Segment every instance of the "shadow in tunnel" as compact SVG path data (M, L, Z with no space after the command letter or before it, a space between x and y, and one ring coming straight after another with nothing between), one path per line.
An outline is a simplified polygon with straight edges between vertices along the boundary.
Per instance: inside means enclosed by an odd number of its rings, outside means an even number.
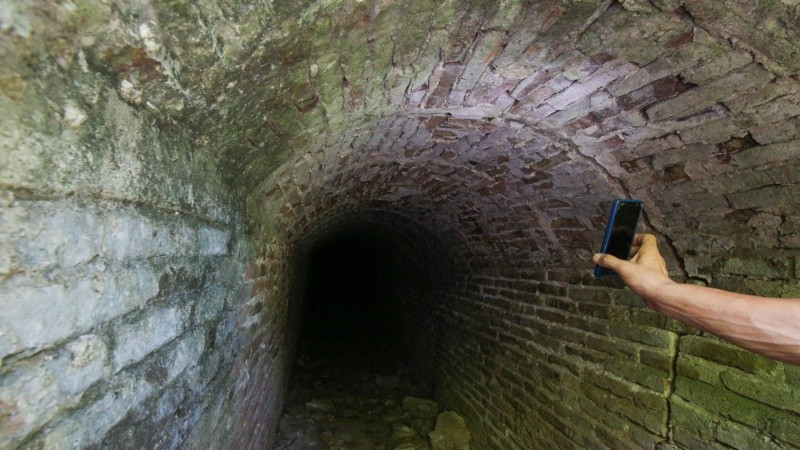
M400 444L422 449L429 448L428 435L434 426L438 405L432 400L441 328L435 313L443 308L443 293L452 287L454 267L450 243L422 225L401 214L379 210L351 212L324 222L321 227L298 241L294 250L291 284L292 297L302 304L296 359L290 376L283 417L280 421L275 449L314 448L394 448ZM420 404L428 412L413 415Z
M306 352L342 350L361 354L390 346L391 338L387 333L387 306L393 294L393 282L399 274L396 246L389 240L376 235L352 232L335 235L317 244L309 253L307 260L304 307L305 311L302 329L301 345Z

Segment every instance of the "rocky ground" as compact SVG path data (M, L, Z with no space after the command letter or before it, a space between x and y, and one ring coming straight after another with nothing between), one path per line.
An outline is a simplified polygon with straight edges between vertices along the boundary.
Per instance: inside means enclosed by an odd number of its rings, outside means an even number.
M303 449L371 449L422 450L469 449L469 433L462 418L453 412L440 412L439 404L423 397L427 394L422 386L414 381L407 369L400 364L388 348L378 343L362 344L363 348L353 349L354 342L323 342L316 340L303 343L293 371L285 411L281 420L274 450Z

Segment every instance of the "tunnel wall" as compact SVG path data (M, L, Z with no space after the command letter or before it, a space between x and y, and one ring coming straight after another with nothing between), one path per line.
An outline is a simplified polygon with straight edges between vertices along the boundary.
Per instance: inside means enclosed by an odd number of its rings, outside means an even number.
M237 329L238 312L249 291L242 281L244 260L249 251L235 197L223 186L213 161L200 153L182 130L159 124L151 112L120 99L108 75L87 69L79 46L67 41L69 24L77 15L54 3L43 7L51 14L10 16L5 2L2 17L3 63L0 104L0 355L0 448L174 448L185 446L207 406L233 391L232 370L244 335ZM73 57L57 61L52 56L57 50ZM223 416L235 420L235 412L225 411ZM83 22L84 32L94 24Z
M0 109L0 187L4 229L0 231L0 299L4 305L0 391L9 414L0 417L4 445L32 447L63 444L263 447L269 443L281 407L297 318L290 287L294 269L285 260L304 233L331 218L326 211L391 210L446 238L457 267L456 288L437 299L410 295L399 307L408 320L407 342L416 343L418 372L430 380L444 404L465 414L479 446L542 446L583 442L630 447L661 441L681 447L786 447L797 441L796 368L764 360L654 315L617 286L599 286L585 278L612 197L636 196L647 202L646 230L657 233L674 278L751 293L798 297L798 112L797 5L786 1L655 0L562 2L484 1L176 2L67 1L0 3Z
M616 280L595 281L589 259L601 237L610 198L624 195L608 184L605 170L581 151L534 127L511 127L497 119L398 116L349 131L345 140L302 155L279 170L249 198L269 219L269 228L288 242L303 242L309 229L328 226L334 212L370 205L371 209L397 212L434 230L451 251L442 253L455 270L450 288L425 296L399 291L395 313L417 374L431 386L440 403L466 416L477 448L649 447L660 444L691 448L713 446L791 446L797 436L798 411L789 400L799 369L751 354L651 311ZM686 261L704 261L699 267L719 267L708 254L675 258L673 243L662 235L660 246L676 279L752 292L792 295L797 283L794 273L768 277L741 273L741 269L709 271L693 268L687 277ZM656 209L648 209L642 229L660 234L663 218ZM558 174L580 174L580 184L572 177L560 178Z

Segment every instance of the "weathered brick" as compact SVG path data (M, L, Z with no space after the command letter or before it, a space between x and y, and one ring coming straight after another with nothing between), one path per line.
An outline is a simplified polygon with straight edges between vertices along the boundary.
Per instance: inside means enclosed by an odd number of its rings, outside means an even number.
M671 399L671 407L674 415L672 423L673 427L673 437L677 444L689 447L699 446L703 447L714 441L715 431L714 422L715 418L713 415L694 404L676 396Z
M615 324L609 327L609 332L611 336L656 347L667 347L674 346L677 337L675 333L665 330L654 328L641 328L632 326L625 324Z
M619 448L749 446L764 442L790 445L798 434L795 414L780 406L756 401L768 422L747 414L754 395L783 393L794 381L792 370L713 343L693 330L650 311L617 280L593 280L589 259L601 236L609 199L626 194L647 200L647 224L673 242L677 253L665 252L673 275L689 274L729 289L776 296L797 294L799 230L793 210L798 167L793 158L798 103L790 8L779 2L644 1L559 3L514 1L501 3L352 2L333 8L316 1L272 8L265 4L226 4L222 9L234 27L220 26L219 15L197 14L142 1L125 10L97 7L75 27L76 9L54 1L0 11L5 61L0 98L0 282L2 382L39 356L55 354L77 336L90 332L109 341L109 366L86 397L66 406L40 391L57 416L24 438L30 447L157 447L268 448L281 404L298 302L292 291L295 251L358 220L402 236L404 285L397 288L408 343L445 402L469 417L476 448L603 447ZM579 377L588 369L620 383L591 387ZM662 393L669 391L674 359L679 389L666 406ZM264 260L263 266L245 271L237 259ZM433 233L403 232L406 219ZM216 10L220 0L208 0L202 8ZM223 30L207 46L209 30ZM204 394L187 394L187 384Z
M778 363L753 354L728 344L725 344L712 338L696 336L685 336L681 338L681 352L682 352L724 365L737 368L753 374L767 373L775 369L780 364Z
M723 385L728 389L741 395L752 399L761 403L794 412L800 417L800 404L797 400L796 390L789 386L777 384L772 380L764 380L750 374L729 370L721 373L721 380Z
M629 73L635 69L633 65L621 63L617 60L606 64L591 75L577 83L571 85L558 94L546 101L557 110L561 110L578 100L587 97L591 94L604 87L611 82Z
M680 377L676 380L675 395L684 399L714 414L718 414L754 428L764 429L770 421L780 418L787 418L795 415L775 409L736 394L720 392L711 385Z
M791 209L800 207L800 184L785 186L765 186L757 189L739 192L730 193L726 195L727 198L735 208L739 209L756 207L762 210L767 211L779 212L786 209Z
M754 63L738 72L735 72L723 78L687 91L673 98L658 103L649 107L645 111L650 121L661 121L672 118L689 116L709 107L714 103L733 96L750 88L770 81L775 76Z
M651 63L641 68L636 72L630 76L612 83L607 90L613 95L616 96L624 95L649 84L659 79L675 74L684 69L692 66L704 58L715 53L718 50L710 46L699 44L689 44L681 49L673 55L658 59Z
M734 70L740 69L753 61L752 55L746 51L733 50L724 52L705 61L702 65L698 65L687 69L681 72L684 81L693 84L702 84L727 74Z
M788 119L788 120L776 123L771 123L758 126L750 129L750 133L757 142L764 145L773 143L787 141L791 140L800 133L800 120L796 119Z

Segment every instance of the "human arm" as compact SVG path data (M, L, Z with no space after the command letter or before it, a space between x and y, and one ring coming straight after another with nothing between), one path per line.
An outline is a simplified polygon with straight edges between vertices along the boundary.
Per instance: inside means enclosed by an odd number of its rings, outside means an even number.
M770 298L735 293L718 289L674 282L669 278L665 263L658 250L655 235L636 235L632 252L633 257L629 262L606 254L597 254L592 258L596 264L614 270L631 290L642 298L649 307L670 317L722 338L750 351L791 364L800 365L800 299Z

